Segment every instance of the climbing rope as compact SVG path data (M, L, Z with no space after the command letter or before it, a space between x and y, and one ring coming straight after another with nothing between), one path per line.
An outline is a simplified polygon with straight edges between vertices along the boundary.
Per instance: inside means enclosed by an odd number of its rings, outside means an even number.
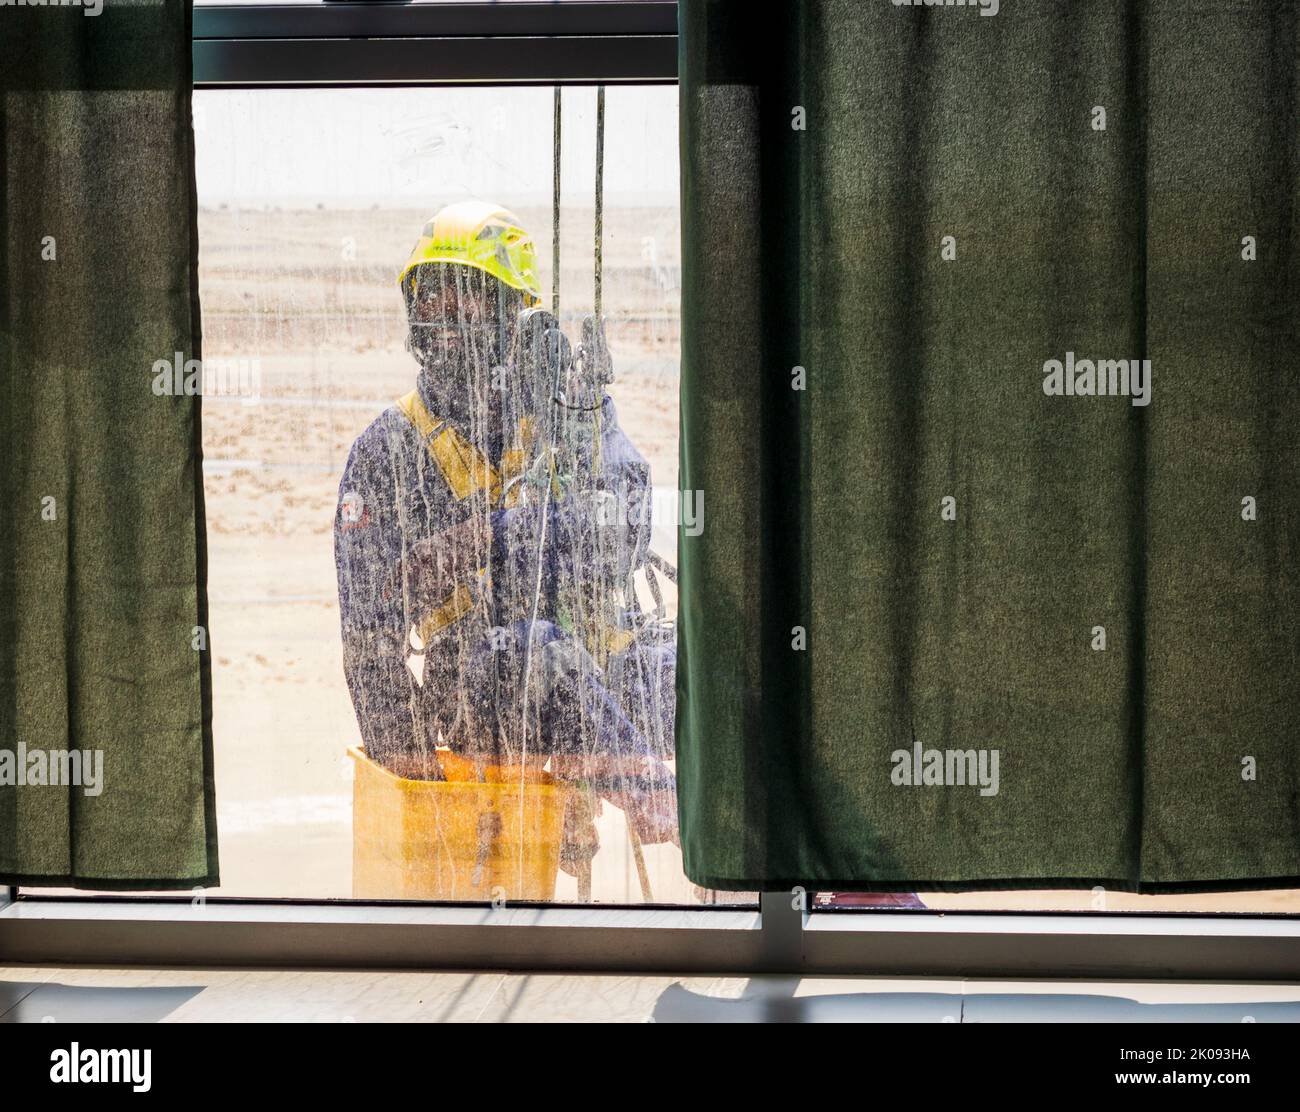
M552 235L552 313L558 325L560 310L560 211L561 197L562 87L556 86L554 92L553 149L553 212Z
M603 210L605 141L605 86L597 87L594 207L594 310L590 338L592 349L584 353L584 373L590 374L600 368L600 378L604 380L607 356L602 320L603 298ZM560 329L562 90L558 85L554 90L553 145L552 280L551 310L555 329ZM525 647L522 745L526 765L528 744L528 711L533 636L541 593L541 576L553 483L547 483L543 497L534 581L533 612ZM644 900L653 902L653 892L642 849L632 816L627 816L631 853ZM584 828L594 820L594 798L588 785L576 785L565 806L577 808L574 820ZM579 901L588 902L591 898L592 847L586 847L576 864L579 881ZM593 467L599 472L603 436L601 395L604 383L597 381L594 421ZM655 583L652 587L659 611L664 608ZM521 792L519 821L523 821L523 801ZM552 404L561 399L553 395Z
M605 119L605 86L598 86L597 97L597 117L595 182L594 249L594 316L597 330L601 329L602 295L603 230L603 186Z

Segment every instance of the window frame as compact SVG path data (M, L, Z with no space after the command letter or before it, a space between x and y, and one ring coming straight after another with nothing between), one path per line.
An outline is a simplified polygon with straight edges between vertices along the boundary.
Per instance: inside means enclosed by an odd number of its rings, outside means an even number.
M135 897L95 894L71 899L0 886L0 962L351 968L494 968L511 970L831 975L1300 981L1300 916L1241 913L1019 912L877 909L850 911L800 910L792 892L761 893L759 908L520 904L506 908L393 901ZM490 3L373 3L366 0L327 0L323 3L268 5L196 5L192 11L195 88L379 87L457 85L671 84L677 82L677 0Z
M318 4L258 5L195 5L193 33L194 87L199 88L377 87L482 84L668 84L677 82L676 0L623 0L619 2L421 3L372 3L367 0L337 0Z

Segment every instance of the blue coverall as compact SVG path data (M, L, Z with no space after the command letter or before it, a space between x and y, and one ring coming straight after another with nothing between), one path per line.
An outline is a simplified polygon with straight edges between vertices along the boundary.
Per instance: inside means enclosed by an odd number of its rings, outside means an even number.
M567 497L510 508L492 507L484 495L458 499L409 418L395 404L384 411L353 444L339 487L335 545L346 678L368 755L381 763L429 750L440 743L505 764L518 760L524 718L529 753L613 756L635 771L609 790L626 796L673 787L672 776L661 760L671 755L675 652L671 635L639 639L608 658L601 669L567 628L556 604L588 555L572 542L584 529L580 510ZM601 411L600 484L634 503L649 505L649 466L619 427L612 400L605 396ZM465 391L421 373L417 390L431 416L449 422L491 461L501 460L506 436L472 408ZM469 587L474 606L432 634L424 647L422 681L408 668L412 631L459 585ZM476 541L443 542L446 529L467 524L473 514L487 525ZM548 506L546 545L538 546L543 503ZM541 592L533 591L541 551ZM628 538L624 551L645 551ZM525 685L530 688L527 708L521 703Z

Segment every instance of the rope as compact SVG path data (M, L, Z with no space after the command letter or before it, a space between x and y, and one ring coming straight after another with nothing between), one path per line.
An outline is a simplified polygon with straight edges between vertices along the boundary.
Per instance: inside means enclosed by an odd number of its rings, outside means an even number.
M557 85L554 92L553 151L553 213L552 236L552 312L558 324L560 309L560 214L561 192L561 142L562 88Z
M532 619L527 630L524 657L521 746L522 750L521 769L527 765L529 693L532 670L533 635L538 619L549 510L554 482L547 483L542 501L532 600ZM597 116L594 249L594 313L596 334L603 339L601 322L603 271L603 197L605 106L605 87L599 85L597 95ZM556 85L554 92L553 145L552 278L552 313L559 328L560 306L561 157L562 153L562 88ZM630 819L628 827L632 851L644 899L651 901L652 892L640 842ZM591 859L588 855L579 868L579 902L591 902ZM595 422L595 466L599 470L602 436L601 411L598 403ZM548 405L553 405L560 383L553 384ZM522 791L520 797L520 824L524 823ZM522 869L522 841L519 847L519 862Z
M605 86L598 86L597 99L597 119L595 185L594 303L594 314L597 330L601 325L603 262L603 187L605 120Z

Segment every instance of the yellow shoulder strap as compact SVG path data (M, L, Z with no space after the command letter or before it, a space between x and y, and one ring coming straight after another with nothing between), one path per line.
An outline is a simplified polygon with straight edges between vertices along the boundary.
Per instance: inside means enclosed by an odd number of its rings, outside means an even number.
M482 453L449 423L435 420L421 399L417 389L396 400L398 407L411 422L457 499L462 500L481 490L487 490L493 503L498 500L500 492L500 480L496 471Z
M456 585L452 593L440 604L433 609L415 628L422 646L427 648L431 640L435 635L456 622L474 609L475 603L474 593L468 585L462 583Z

